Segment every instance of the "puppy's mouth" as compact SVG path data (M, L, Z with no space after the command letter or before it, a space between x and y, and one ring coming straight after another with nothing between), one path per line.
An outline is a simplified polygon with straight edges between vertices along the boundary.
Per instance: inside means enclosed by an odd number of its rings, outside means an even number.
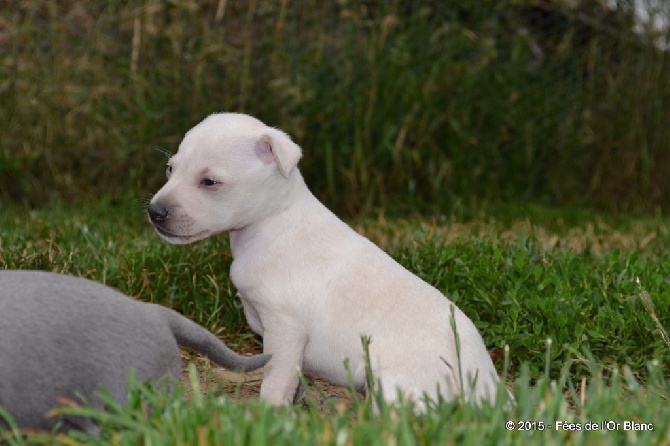
M187 244L204 238L209 235L209 231L201 231L194 234L176 234L171 232L156 224L153 225L157 233L164 239L170 243L177 244Z

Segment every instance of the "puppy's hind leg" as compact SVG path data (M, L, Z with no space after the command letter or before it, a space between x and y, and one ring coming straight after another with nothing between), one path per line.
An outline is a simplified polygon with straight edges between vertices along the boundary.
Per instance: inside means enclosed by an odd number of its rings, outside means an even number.
M387 369L380 375L381 391L385 403L411 402L418 412L424 412L434 404L441 400L450 401L459 398L460 391L453 377L447 374L443 376L437 376L429 370L418 369L414 366L397 369Z

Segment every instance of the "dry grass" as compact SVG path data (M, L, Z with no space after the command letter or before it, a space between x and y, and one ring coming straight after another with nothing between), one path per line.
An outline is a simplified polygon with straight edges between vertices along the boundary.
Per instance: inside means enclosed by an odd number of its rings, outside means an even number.
M538 241L545 250L554 249L568 250L578 253L588 251L596 256L617 250L626 251L644 251L652 247L659 236L659 224L642 221L633 221L625 230L602 219L597 218L578 227L566 227L553 229L544 225L533 223L529 218L521 218L502 226L498 221L484 219L472 222L461 222L445 219L387 219L382 212L377 217L357 222L354 227L359 232L386 249L399 246L410 246L416 243L423 243L427 240L446 244L450 244L472 238L484 238L507 244L512 244L526 238L532 238Z

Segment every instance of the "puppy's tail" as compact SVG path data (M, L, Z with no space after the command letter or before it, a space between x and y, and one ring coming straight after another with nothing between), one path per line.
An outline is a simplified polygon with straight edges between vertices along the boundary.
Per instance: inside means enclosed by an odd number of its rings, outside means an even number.
M159 305L155 305L156 310L160 312L161 316L168 324L178 344L198 352L205 355L213 361L226 369L238 371L251 371L262 367L269 360L269 356L260 354L251 356L244 356L237 353L230 349L227 345L206 329L171 309Z

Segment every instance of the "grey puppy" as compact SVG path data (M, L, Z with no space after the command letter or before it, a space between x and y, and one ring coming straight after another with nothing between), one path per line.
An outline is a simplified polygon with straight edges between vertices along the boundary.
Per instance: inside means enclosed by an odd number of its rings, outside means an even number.
M166 383L170 386L178 379L181 369L179 344L204 354L218 364L228 369L249 371L263 366L268 359L265 355L241 356L234 352L207 330L176 312L163 306L134 300L109 287L86 279L46 272L5 270L0 272L0 405L10 413L20 428L51 429L58 424L62 432L76 429L95 434L98 427L92 420L72 417L45 417L46 412L57 405L61 396L76 401L84 400L96 407L103 408L103 402L96 393L104 388L120 404L126 403L128 373L133 368L138 382ZM0 430L4 424L0 418Z

